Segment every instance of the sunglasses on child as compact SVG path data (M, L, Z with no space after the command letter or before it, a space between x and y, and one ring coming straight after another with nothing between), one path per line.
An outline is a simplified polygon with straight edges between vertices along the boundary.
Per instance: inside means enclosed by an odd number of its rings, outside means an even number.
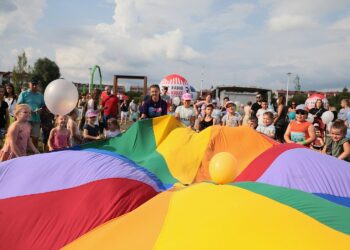
M302 110L298 110L297 109L296 114L306 115L308 113L306 111Z

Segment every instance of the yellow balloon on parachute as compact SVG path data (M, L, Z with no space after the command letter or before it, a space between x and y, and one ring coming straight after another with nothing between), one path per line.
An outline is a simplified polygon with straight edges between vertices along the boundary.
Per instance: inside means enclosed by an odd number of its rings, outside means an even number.
M222 152L215 154L210 161L209 166L209 173L212 180L213 181L218 184L225 184L233 181L234 179L237 175L239 170L238 167L238 162L236 158L230 153L226 152Z

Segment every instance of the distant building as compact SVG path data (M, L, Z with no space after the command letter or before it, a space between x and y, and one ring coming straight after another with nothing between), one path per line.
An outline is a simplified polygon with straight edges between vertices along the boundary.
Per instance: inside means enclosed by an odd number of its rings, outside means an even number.
M288 91L288 98L291 99L297 94L304 94L308 96L313 95L311 94L319 93L325 95L326 98L332 96L334 96L340 93L339 91L332 91L324 92L312 90L308 91ZM277 90L273 92L277 95L275 96L286 96L286 90Z
M8 71L9 72L0 71L0 83L2 86L3 82L13 83L12 82L12 72Z
M251 101L253 104L256 100L256 94L260 93L269 103L271 102L272 90L268 89L253 87L246 87L234 86L230 85L232 86L217 86L212 90L213 98L215 98L221 102L222 105L224 97L228 97L231 101L237 101L243 104L248 103L246 102Z

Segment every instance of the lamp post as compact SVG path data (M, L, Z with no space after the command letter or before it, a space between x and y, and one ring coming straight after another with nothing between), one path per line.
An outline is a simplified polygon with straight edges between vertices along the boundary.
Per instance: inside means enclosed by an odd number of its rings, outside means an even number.
M290 78L292 73L290 72L287 73L288 77L287 82L286 97L286 104L288 105L289 92L289 88Z

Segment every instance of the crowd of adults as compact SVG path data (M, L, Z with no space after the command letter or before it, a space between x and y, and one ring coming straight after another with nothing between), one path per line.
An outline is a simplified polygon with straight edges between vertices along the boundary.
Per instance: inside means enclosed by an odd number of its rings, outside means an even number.
M191 93L185 93L181 98L181 103L176 103L167 93L167 86L160 89L159 85L151 85L149 94L143 98L142 103L137 103L134 99L129 103L125 100L119 100L116 95L111 93L111 87L106 87L103 92L95 88L91 94L81 95L77 104L77 109L73 110L69 116L70 122L64 122L65 117L56 118L45 106L43 95L38 89L38 84L33 81L29 83L29 88L16 95L13 85L0 86L0 135L2 144L10 124L16 120L15 107L21 103L30 106L31 114L28 120L31 126L30 136L33 144L37 149L39 138L43 146L42 151L52 150L57 148L50 146L50 140L60 142L62 135L70 137L70 141L75 141L75 143L61 143L63 147L72 146L85 142L107 138L112 135L116 137L120 132L120 124L128 124L137 120L158 117L168 114L172 115L186 126L198 132L210 126L217 125L233 127L248 126L269 137L282 143L297 143L345 160L350 160L350 146L348 141L350 133L347 134L350 116L349 100L342 100L339 112L333 109L334 117L333 121L327 124L322 123L322 114L327 111L324 107L321 99L316 101L315 107L309 110L295 102L288 106L284 96L279 96L275 104L268 103L259 92L256 96L256 101L240 104L226 97L220 103L210 95L193 101ZM308 121L308 113L313 116L312 122ZM64 132L64 127L68 127L69 133ZM58 135L51 135L54 128Z

